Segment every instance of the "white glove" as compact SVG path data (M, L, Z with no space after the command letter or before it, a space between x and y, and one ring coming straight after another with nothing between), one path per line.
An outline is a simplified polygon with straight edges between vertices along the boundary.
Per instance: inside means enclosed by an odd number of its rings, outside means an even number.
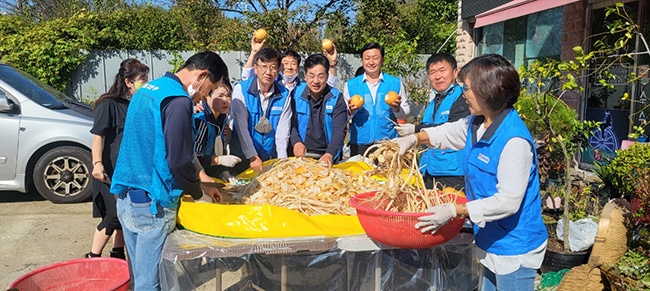
M241 162L241 158L238 157L233 155L224 155L218 157L218 165L219 165L227 167L232 167L236 165L237 163Z
M214 202L212 198L208 195L207 196L204 192L202 196L200 199L196 200L195 201L195 202L212 203Z
M429 232L434 233L442 226L449 222L452 218L456 217L456 209L455 204L439 204L424 211L427 213L432 213L431 215L418 217L419 222L415 224L415 229L421 229L421 233Z
M400 150L399 153L400 156L405 154L407 150L417 145L417 137L413 134L393 139L391 141L399 145Z
M228 182L231 185L235 185L237 184L239 180L234 176L231 175L228 171L224 171L222 174L222 178L223 180Z
M402 137L405 136L415 133L415 126L414 124L406 123L405 124L401 124L394 126L395 130L397 131L398 135Z

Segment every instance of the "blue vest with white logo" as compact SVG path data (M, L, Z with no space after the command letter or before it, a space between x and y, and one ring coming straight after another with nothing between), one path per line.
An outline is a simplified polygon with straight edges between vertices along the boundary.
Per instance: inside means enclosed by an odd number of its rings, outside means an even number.
M359 95L363 97L364 101L363 107L357 110L352 118L352 123L350 127L350 143L357 145L369 145L384 139L391 139L397 137L397 133L389 119L396 123L396 118L394 112L384 100L385 95L390 91L400 92L401 83L399 79L383 72L383 80L380 84L377 91L375 101L374 101L367 85L363 80L363 75L350 79L347 84L349 96Z
M311 115L311 109L309 101L302 97L303 93L307 88L306 83L301 84L295 88L294 95L298 125L298 131L303 142L305 140L309 122ZM332 136L332 117L335 106L341 94L338 90L330 86L330 92L321 98L325 98L325 113L323 123L326 139L326 143L329 144ZM335 160L340 155L341 151L340 149L332 160Z
M422 153L419 165L423 174L427 173L432 176L463 176L463 166L465 162L465 158L463 150L459 150L447 149L443 150L436 148L429 148ZM454 85L449 93L444 98L434 113L435 99L430 101L425 110L422 123L427 126L439 125L448 122L450 110L452 106L462 94L462 88L458 85Z
M533 165L529 171L527 188L518 211L514 214L506 218L485 223L485 227L481 228L474 226L474 233L477 246L489 253L500 255L519 255L527 253L537 248L547 239L548 235L542 220L537 155L534 150ZM486 132L481 140L474 141L477 126L473 126L477 117L473 117L469 128L465 149L467 161L465 167L466 195L470 201L491 197L496 193L497 175L499 159L506 144L511 138L518 137L527 140L534 149L532 136L514 109L505 109ZM498 127L492 133L492 126Z
M180 83L174 79L164 76L144 85L133 95L126 118L123 138L118 157L117 164L112 181L111 193L122 194L130 188L141 189L148 192L153 201L158 203L165 208L176 209L182 192L172 175L166 158L167 154L162 125L161 104L165 98L181 96L190 98ZM157 213L156 203L152 203L151 210L153 214Z
M266 117L270 122L272 126L272 130L265 134L257 132L254 128L263 114L257 88L257 77L245 80L240 83L244 97L246 106L248 113L248 131L252 138L252 142L259 157L264 161L277 158L277 154L275 142L275 136L284 105L289 95L289 91L283 86L274 81L275 90L269 102L266 112Z

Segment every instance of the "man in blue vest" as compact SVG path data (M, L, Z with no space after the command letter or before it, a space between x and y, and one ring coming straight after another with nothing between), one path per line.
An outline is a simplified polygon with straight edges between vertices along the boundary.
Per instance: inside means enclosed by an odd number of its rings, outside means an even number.
M384 59L384 48L374 42L370 42L361 49L361 55L362 63L365 73L348 81L345 86L343 94L348 102L353 95L360 95L364 100L363 107L357 108L354 104L347 102L352 118L352 122L350 126L350 155L353 156L364 153L371 145L384 139L391 139L399 136L393 127L398 119L405 119L411 111L406 99L406 92L400 79L381 71ZM384 99L386 94L392 90L400 96L392 104L387 104Z
M129 259L132 267L135 291L160 289L158 268L165 239L175 226L179 199L182 193L190 194L194 199L206 199L202 186L197 179L194 162L194 142L192 120L193 104L203 99L213 90L217 88L228 71L227 67L221 58L215 53L206 51L196 54L189 58L175 74L168 72L162 77L147 83L133 95L126 119L124 132L111 187L111 193L118 195L117 204L118 217L123 226L123 231Z
M263 48L255 55L254 62L255 76L236 85L233 91L233 99L231 111L234 119L233 140L234 144L230 144L234 154L246 158L242 163L244 169L249 167L258 172L263 171L263 161L275 158L286 158L289 138L291 114L289 91L283 86L277 83L276 79L280 65L279 54L275 49ZM234 171L243 170L242 166L238 165Z
M329 62L323 54L313 54L304 61L305 81L292 91L292 122L290 142L293 147L293 154L297 157L307 156L318 157L320 161L330 166L340 160L344 139L346 134L347 114L347 106L341 92L327 84L329 67Z
M409 124L404 124L394 127L400 136L406 136L418 132L423 128L432 127L448 122L452 122L462 119L470 114L468 106L462 95L462 88L455 82L458 72L457 63L454 57L448 53L438 53L430 56L426 63L426 67L432 90L429 96L429 102L425 110L421 124L417 125ZM439 188L448 187L453 187L459 190L464 187L464 179L463 166L465 162L464 154L462 150L445 149L429 148L422 154L419 165L423 174L426 188L431 189L435 186Z

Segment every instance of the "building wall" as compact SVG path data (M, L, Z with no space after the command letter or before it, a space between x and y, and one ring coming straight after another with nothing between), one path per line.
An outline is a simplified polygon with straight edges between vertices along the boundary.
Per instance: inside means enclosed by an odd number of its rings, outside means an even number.
M458 6L458 17L456 35L457 48L456 49L456 58L459 67L462 66L468 62L474 57L475 53L475 46L473 38L473 32L472 25L468 22L463 20L461 16L462 14L462 0L460 0ZM474 1L472 0L463 0L465 1Z
M573 47L582 46L585 38L586 16L586 5L585 1L580 1L564 6L563 13L561 47L561 60L569 60L574 58ZM575 92L568 92L565 95L564 101L572 108L580 112L580 99L583 94Z

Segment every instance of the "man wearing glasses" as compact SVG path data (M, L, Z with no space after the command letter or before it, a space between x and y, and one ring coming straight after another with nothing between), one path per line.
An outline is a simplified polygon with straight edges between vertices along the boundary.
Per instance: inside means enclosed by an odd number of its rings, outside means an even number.
M286 158L289 135L291 115L289 92L285 87L280 85L275 81L278 74L279 63L279 54L275 49L263 48L255 55L254 62L255 77L243 81L236 85L233 91L232 104L231 109L234 121L234 135L241 146L233 146L232 149L236 155L242 155L246 160L242 163L244 168L249 167L260 173L263 169L263 161L275 158ZM236 170L241 170L242 166L238 165Z
M438 53L430 56L426 63L427 72L432 88L429 98L429 102L426 108L420 125L404 124L394 127L400 136L406 136L418 132L423 128L434 127L447 122L452 122L462 119L470 114L469 107L462 96L464 88L455 81L458 73L457 63L454 57L448 53ZM461 190L464 186L464 179L463 166L465 160L463 151L448 149L443 150L435 148L428 148L421 156L419 165L423 174L426 188L431 189L435 186L439 188L447 187L453 187Z

